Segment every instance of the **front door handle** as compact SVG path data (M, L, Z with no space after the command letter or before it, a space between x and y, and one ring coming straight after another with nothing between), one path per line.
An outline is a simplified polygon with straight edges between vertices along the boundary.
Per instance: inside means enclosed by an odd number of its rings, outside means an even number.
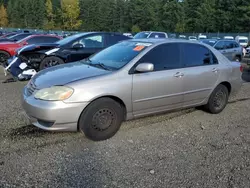
M218 69L217 68L213 68L212 71L213 72L217 73L218 71Z
M173 76L178 78L180 77L183 77L185 75L182 73L178 72Z

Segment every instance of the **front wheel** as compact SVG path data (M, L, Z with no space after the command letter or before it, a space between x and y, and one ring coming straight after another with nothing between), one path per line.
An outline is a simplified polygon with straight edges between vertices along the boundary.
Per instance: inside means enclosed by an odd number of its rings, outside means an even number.
M10 54L4 51L0 51L0 64L5 64L7 61L9 57L10 59Z
M62 64L64 64L64 62L61 58L53 56L51 57L46 57L41 63L39 69L41 70L51 67Z
M205 107L209 112L213 114L217 114L223 111L226 106L228 102L229 94L228 88L225 86L221 84L217 86L211 95L208 102L205 106Z
M236 56L234 59L235 61L240 62L241 62L241 57L240 56Z
M100 141L108 139L114 136L119 129L124 119L124 110L121 104L118 103L112 99L108 98L101 98L94 101L83 111L83 112L80 117L78 126L79 126L80 131L84 133L86 137L94 141Z

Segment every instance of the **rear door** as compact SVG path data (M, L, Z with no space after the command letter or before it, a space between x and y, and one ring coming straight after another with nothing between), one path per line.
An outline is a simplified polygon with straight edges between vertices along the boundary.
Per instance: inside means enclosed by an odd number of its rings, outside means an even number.
M194 44L184 43L181 45L182 53L182 62L185 68L182 71L184 75L183 77L184 81L184 106L190 106L199 104L203 102L209 95L214 88L215 84L218 80L220 71L218 61L209 49L199 44Z
M154 64L154 71L145 73L133 73L133 83L132 96L134 116L138 116L145 115L150 113L163 111L169 109L178 108L182 106L183 98L183 78L180 74L182 66L180 59L180 49L179 44L175 43L170 44L163 44L154 48L143 57L139 61L136 65L143 63L150 63Z
M91 55L96 53L104 48L104 34L92 34L94 35L89 35L85 36L80 39L76 41L71 44L69 50L71 52L68 52L69 54L67 58L67 61L70 62L81 60L90 56ZM77 44L78 46L77 48L75 47ZM80 44L81 47L79 47Z

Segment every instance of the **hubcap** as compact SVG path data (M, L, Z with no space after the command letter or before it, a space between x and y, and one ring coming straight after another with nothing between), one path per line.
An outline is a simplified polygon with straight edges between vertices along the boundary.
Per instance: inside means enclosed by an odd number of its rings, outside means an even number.
M0 63L5 63L7 61L8 57L8 56L4 54L0 54Z
M53 67L54 66L59 65L59 62L58 61L50 60L46 63L45 64L45 68Z
M92 125L96 130L103 131L109 128L116 119L116 114L113 110L109 109L105 108L107 109L101 109L95 113L92 119Z
M214 98L214 99L213 103L215 108L219 109L223 108L224 104L225 106L226 99L226 95L224 91L221 90L217 92Z

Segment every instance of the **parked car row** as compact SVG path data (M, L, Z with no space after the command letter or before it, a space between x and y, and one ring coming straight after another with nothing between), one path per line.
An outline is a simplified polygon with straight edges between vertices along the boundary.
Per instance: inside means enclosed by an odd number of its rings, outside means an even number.
M15 50L15 55L14 53L11 59L10 57L4 66L6 71L11 72L13 76L19 80L27 80L31 78L35 74L39 71L50 67L62 64L76 61L81 60L87 58L91 55L105 48L117 43L121 41L131 39L128 37L118 33L96 32L88 32L84 33L76 34L55 42L43 40L43 43L39 42L32 45L25 46L24 48L20 48ZM53 36L47 36L48 38Z
M44 69L62 64L85 59L101 50L121 41L130 39L131 37L120 33L100 32L88 32L84 33L80 33L67 37L63 39L57 36L49 35L33 35L28 33L15 35L13 36L19 37L29 36L16 42L0 43L0 62L2 61L4 65L6 74L6 76L9 71L15 79L20 81L24 80L28 80L38 72ZM199 39L200 42L208 44L218 50L227 57L230 61L241 61L243 56L242 49L236 41L232 40L202 39ZM168 38L167 33L154 31L147 31L138 33L134 37L134 39L149 39L153 38L158 39L164 39Z

